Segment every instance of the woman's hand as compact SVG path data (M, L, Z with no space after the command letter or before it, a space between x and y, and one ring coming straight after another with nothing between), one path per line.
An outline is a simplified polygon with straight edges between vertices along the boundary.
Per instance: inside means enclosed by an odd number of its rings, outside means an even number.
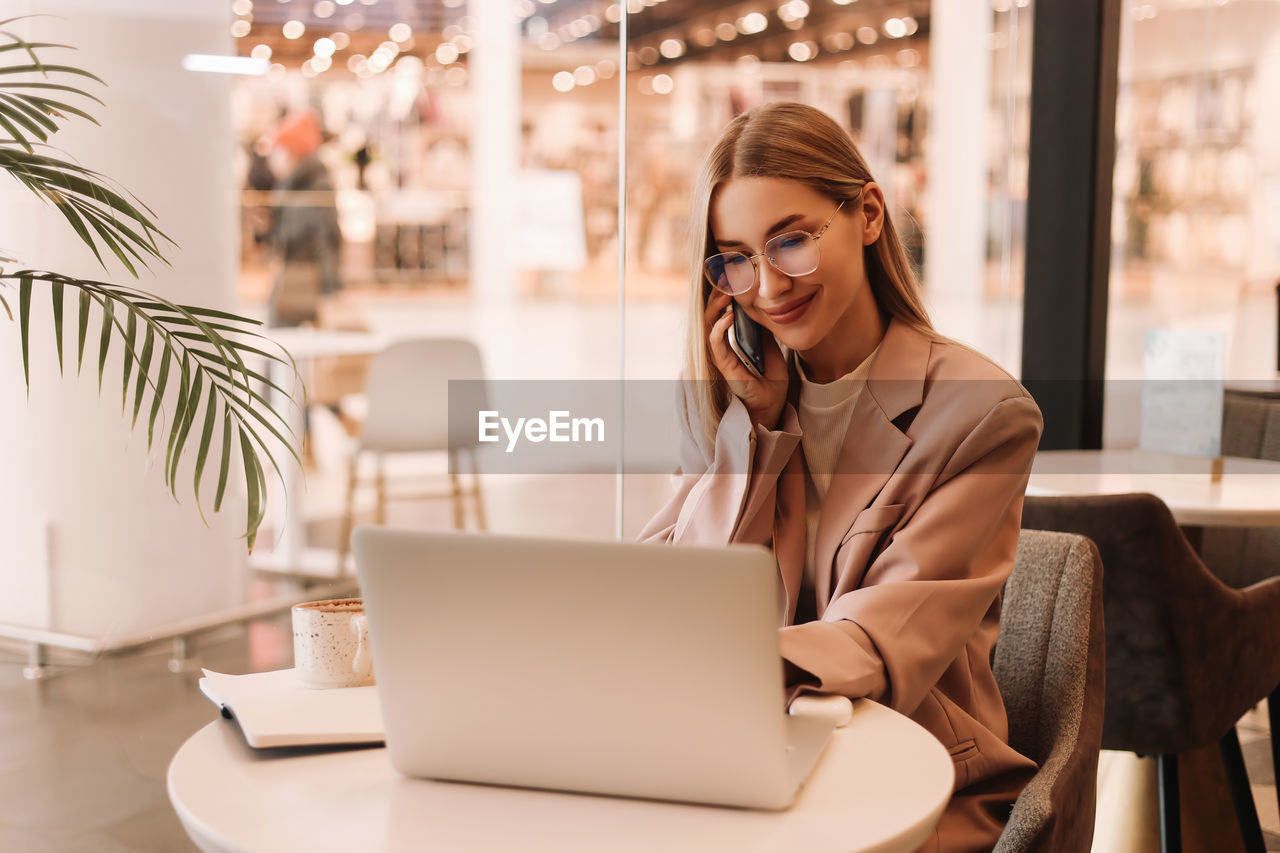
M743 310L734 304L731 296L717 290L709 297L704 314L704 329L707 335L713 363L727 381L733 394L743 402L753 422L771 430L777 427L787 396L788 373L781 350L771 334L762 328L762 342L765 352L765 379L757 378L744 366L730 347L727 337L733 323L733 310Z

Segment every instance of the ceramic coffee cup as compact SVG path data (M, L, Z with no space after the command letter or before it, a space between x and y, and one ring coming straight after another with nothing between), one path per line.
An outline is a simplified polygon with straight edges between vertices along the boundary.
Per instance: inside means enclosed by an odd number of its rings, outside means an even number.
M361 598L318 601L295 605L292 610L295 669L300 682L309 688L353 687L374 684L367 623Z

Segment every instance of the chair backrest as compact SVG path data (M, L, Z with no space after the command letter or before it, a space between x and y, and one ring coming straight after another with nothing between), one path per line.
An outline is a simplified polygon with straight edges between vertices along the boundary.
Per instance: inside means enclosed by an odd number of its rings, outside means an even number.
M369 369L366 387L368 411L361 433L360 449L378 452L403 452L445 450L449 448L449 380L483 380L484 374L480 351L473 342L463 339L440 338L407 340L393 344L375 356Z
M1214 574L1230 586L1242 588L1276 574L1280 574L1280 530L1273 528L1243 528L1213 527L1203 530L1200 545L1201 558ZM1280 391L1247 390L1227 388L1223 399L1222 450L1223 455L1265 459L1280 461Z
M1027 528L1059 530L1084 535L1095 541L1106 569L1105 583L1107 693L1103 735L1103 748L1154 754L1171 754L1215 744L1243 713L1280 683L1280 658L1272 653L1280 644L1280 578L1269 579L1242 591L1228 588L1205 567L1178 526L1168 506L1150 493L1088 496L1027 497L1021 522Z
M1024 529L1020 537L1015 567L1004 589L999 636L992 665L1008 712L1010 744L1041 767L1017 799L996 851L1088 851L1092 842L1098 756L1102 733L1105 666L1101 560L1092 541L1077 535Z

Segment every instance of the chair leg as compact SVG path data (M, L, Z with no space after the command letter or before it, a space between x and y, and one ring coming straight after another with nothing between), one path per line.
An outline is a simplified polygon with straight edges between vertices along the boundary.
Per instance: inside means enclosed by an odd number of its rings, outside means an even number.
M1269 694L1267 699L1269 722L1269 726L1271 734L1270 740L1273 763L1273 772L1278 780L1280 777L1280 685ZM1280 784L1277 784L1277 794L1278 806L1280 806Z
M455 530L461 530L465 528L465 521L463 495L458 468L459 461L456 452L449 451L448 455L450 490L450 497L452 505Z
M380 526L385 525L386 521L386 484L385 471L382 454L375 454L375 488L376 492L375 515L375 523Z
M354 509L354 500L357 485L359 454L355 453L349 461L349 466L345 505L339 534L337 575L342 578L346 573L347 556L350 549L350 538L352 533Z
M469 451L468 456L470 461L471 491L479 531L485 531L487 526L479 475L474 451Z
M1265 853L1265 845L1236 729L1232 727L1228 733L1221 738L1219 745L1246 853Z
M1157 779L1160 828L1160 853L1181 853L1181 835L1177 754L1161 754L1156 756L1157 762Z

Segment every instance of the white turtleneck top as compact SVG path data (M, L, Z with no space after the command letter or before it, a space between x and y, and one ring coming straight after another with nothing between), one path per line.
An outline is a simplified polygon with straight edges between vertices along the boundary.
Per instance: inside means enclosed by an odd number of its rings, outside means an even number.
M799 357L795 359L796 371L801 381L797 412L801 430L801 443L808 474L806 478L806 543L804 575L804 585L813 588L816 574L815 559L816 532L823 504L844 444L853 409L864 387L871 363L875 355L875 350L847 375L828 383L817 383L808 378Z

